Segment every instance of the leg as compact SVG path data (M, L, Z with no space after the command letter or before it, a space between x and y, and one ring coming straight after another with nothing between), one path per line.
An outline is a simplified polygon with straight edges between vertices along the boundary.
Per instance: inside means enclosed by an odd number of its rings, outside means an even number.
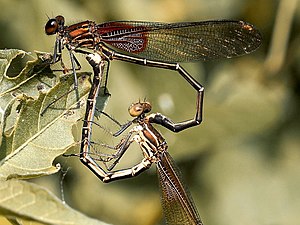
M83 150L80 155L81 160L99 179L106 183L107 182L133 177L138 175L147 169L151 166L152 162L149 158L145 157L141 162L130 168L114 171L110 171L114 168L126 151L135 140L139 137L138 134L134 135L132 139L131 136L137 131L133 128L126 137L121 140L119 144L113 147L104 145L107 147L118 151L110 156L109 155L110 160L104 160L101 158L96 159L95 157L92 157L90 150L92 143L85 139L83 140L82 145L84 149L88 149L88 152ZM110 172L108 172L101 168L97 162L98 160L103 162L106 168ZM115 159L112 165L108 167L105 163L113 159ZM138 136L137 138L134 136Z
M72 71L74 78L74 87L70 90L57 98L45 107L41 113L41 115L42 117L49 107L50 107L56 102L60 100L60 99L74 91L75 91L77 101L78 101L80 97L79 98L78 85L78 81L76 71L81 69L81 66L79 62L71 50L67 46L69 53L71 63ZM65 65L62 59L62 51L60 39L55 42L55 48L53 56L53 63L60 61L61 65L64 74L68 72L69 70ZM85 54L89 54L88 52L77 50L79 51L74 51L77 52L83 53ZM78 106L76 107L80 107L78 102ZM52 70L55 71L57 70Z
M117 152L113 154L105 155L108 159L106 160L100 158L96 161L102 161L105 165L107 169L107 170L111 171L117 164L131 144L131 143L135 140L130 138L137 133L137 130L133 128L128 133L124 138L122 138L120 142L115 146L111 146L104 144L99 143L101 144L94 143L90 140L90 146L88 147L92 147L96 145L100 145L101 146L109 149L116 150ZM103 114L107 116L107 118L108 118L119 126L121 127L121 129L115 133L114 133L110 131L107 132L116 138L116 134L120 135L122 133L132 124L132 120L124 125L121 125L118 121L114 119L109 115L105 113ZM91 123L95 125L103 130L107 131L108 130L101 125L93 121L88 121ZM108 166L104 163L113 160L114 158L114 162L109 166ZM101 153L97 155L103 155L102 153Z
M57 38L55 42L53 57L53 62L51 63L55 63L61 60L62 56L61 58L62 50L62 46L61 39L59 38Z

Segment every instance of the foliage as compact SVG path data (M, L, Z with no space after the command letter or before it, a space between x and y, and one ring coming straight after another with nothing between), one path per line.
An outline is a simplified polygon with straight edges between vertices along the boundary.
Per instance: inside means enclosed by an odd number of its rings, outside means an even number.
M36 221L46 224L104 224L98 221L91 219L72 209L50 192L42 187L29 182L19 180L54 174L60 169L60 165L53 166L53 162L57 156L61 155L68 149L76 144L71 128L83 117L85 110L85 97L90 88L89 73L79 73L79 107L74 93L65 94L72 88L73 80L72 74L64 77L62 82L56 83L57 78L49 68L49 61L44 60L50 57L45 53L37 53L38 58L28 62L18 75L9 74L10 67L19 56L23 57L29 53L14 49L0 51L0 70L1 81L0 86L1 124L2 136L0 149L2 156L0 164L0 210L2 215L15 218L17 224L21 224L23 220L28 221ZM49 107L42 116L41 112L56 98L60 99Z

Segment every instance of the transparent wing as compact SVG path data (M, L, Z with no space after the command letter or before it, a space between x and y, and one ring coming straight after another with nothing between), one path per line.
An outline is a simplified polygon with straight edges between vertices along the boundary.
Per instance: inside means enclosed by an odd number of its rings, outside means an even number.
M149 59L170 62L180 62L187 61L208 60L222 58L228 58L249 53L257 49L261 42L262 38L260 32L252 25L242 21L222 20L218 21L188 22L180 23L165 23L124 21L116 22L110 22L98 25L98 32L101 36L102 41L118 49Z
M202 225L200 217L195 206L191 196L187 188L182 181L181 177L180 172L168 152L161 153L161 160L157 164L157 169L161 191L161 198L163 209L167 224L174 225Z

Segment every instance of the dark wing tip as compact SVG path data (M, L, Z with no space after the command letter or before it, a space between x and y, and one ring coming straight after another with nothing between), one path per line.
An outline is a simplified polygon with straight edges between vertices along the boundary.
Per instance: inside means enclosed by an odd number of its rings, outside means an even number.
M261 44L262 42L262 35L258 29L253 25L249 23L243 21L239 21L239 22L241 25L241 31L245 36L246 34L249 44L248 42L248 46L245 46L245 52L248 53L249 53L256 50Z

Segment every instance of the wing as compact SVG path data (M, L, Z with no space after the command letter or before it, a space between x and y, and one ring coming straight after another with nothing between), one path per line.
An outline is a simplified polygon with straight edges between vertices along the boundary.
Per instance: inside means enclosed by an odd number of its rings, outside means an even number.
M118 49L147 59L171 62L180 62L189 61L208 60L222 58L228 58L249 53L257 49L261 42L262 38L260 32L251 24L242 21L221 20L217 21L190 22L178 23L137 22L131 21L110 22L97 25L97 31L101 37L101 41L110 45Z
M163 152L165 153L161 153L160 161L157 162L157 169L161 191L161 198L163 209L167 224L174 225L203 225L200 218L191 196L186 186L182 182L180 173L171 157L168 152Z

